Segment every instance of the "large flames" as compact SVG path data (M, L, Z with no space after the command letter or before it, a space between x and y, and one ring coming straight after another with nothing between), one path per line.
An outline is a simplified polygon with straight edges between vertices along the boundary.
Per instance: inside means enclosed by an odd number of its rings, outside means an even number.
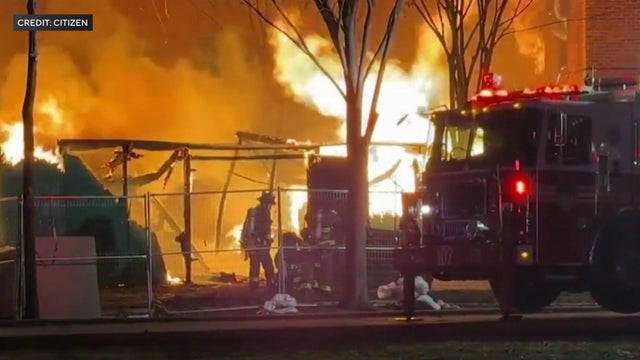
M0 147L5 162L15 165L21 162L24 158L24 143L23 141L24 131L23 122L15 120L10 122L1 122L6 119L0 119L0 129L3 135ZM59 130L65 126L64 118L64 114L55 98L51 97L47 97L43 102L39 103L35 112L35 122L36 124L34 130L37 142L38 135L44 135L44 129ZM59 156L55 151L49 150L37 143L34 149L34 157L38 160L47 162L53 164L59 164ZM45 127L39 127L39 120L43 120Z
M426 38L431 35L425 28L421 35L415 61L409 70L404 70L392 58L388 62L377 108L379 119L373 137L373 142L384 142L427 143L431 141L429 123L417 115L418 108L427 105L433 96L434 74L439 53L427 44L438 44ZM331 82L314 64L307 56L303 54L283 34L273 31L271 35L271 43L274 48L275 68L275 75L278 81L283 84L295 99L312 107L324 115L337 117L344 122L337 136L345 141L345 104L339 93ZM400 146L371 146L369 161L369 178L373 179L395 167L398 169L388 178L370 186L370 214L400 214L401 207L399 191L414 191L415 178L412 166L413 160L423 161L422 156L417 155ZM307 44L319 61L335 79L341 79L341 70L339 62L331 54L329 41L314 35L306 37ZM375 66L365 84L363 102L364 106L363 121L367 119L376 78L377 66ZM292 223L296 224L298 212L304 203L304 194L293 193L290 197L291 206L290 210ZM323 147L320 152L325 155L346 156L346 147Z

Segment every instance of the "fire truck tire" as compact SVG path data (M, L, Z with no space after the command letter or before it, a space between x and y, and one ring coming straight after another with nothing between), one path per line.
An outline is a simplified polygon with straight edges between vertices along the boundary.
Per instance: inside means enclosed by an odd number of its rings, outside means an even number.
M628 290L602 284L597 285L595 283L590 292L591 295L598 305L610 311L623 314L631 314L640 312L640 291L636 290Z
M510 286L503 286L504 280L500 279L490 279L491 288L501 308L510 308L516 312L521 313L530 313L537 312L553 303L560 294L560 290L544 282L534 275L526 273L517 273L512 277ZM502 302L511 302L510 306ZM505 293L511 290L511 294Z
M636 212L625 212L616 217L599 232L591 252L590 263L591 276L590 283L590 292L594 300L601 306L606 309L614 312L627 314L640 312L640 288L636 285L640 280L638 274L640 262L640 214Z

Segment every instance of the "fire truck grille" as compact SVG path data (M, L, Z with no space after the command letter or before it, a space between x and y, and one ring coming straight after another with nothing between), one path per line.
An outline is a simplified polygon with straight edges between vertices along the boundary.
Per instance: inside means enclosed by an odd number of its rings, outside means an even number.
M442 195L442 214L443 218L467 218L482 217L486 215L486 183L483 181L472 181L474 182L454 183L446 188Z

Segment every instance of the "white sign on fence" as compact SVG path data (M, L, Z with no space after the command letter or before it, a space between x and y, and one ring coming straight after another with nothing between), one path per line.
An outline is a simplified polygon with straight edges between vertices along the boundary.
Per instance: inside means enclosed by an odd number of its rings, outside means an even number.
M36 237L37 264L37 282L40 319L93 319L101 317L101 312L98 285L96 260L86 260L96 258L95 241L93 237ZM69 258L84 258L81 260L69 260Z

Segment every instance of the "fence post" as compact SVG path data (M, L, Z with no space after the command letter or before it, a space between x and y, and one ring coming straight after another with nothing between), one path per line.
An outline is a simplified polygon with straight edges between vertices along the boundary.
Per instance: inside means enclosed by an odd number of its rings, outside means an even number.
M152 306L153 302L153 256L150 223L151 225L150 213L151 215L150 206L150 194L151 193L147 192L144 197L144 204L145 232L146 248L147 289L147 309L149 318L153 317L153 310Z
M282 216L281 189L278 185L277 192L277 226L278 246L279 260L280 264L279 276L278 293L286 293L285 282L285 272L284 249L282 235Z
M24 248L23 223L23 196L19 195L17 198L17 209L18 211L17 216L18 228L19 230L17 234L18 238L16 243L17 249L17 260L16 258L17 266L16 265L17 271L14 287L14 291L17 320L22 320L24 312L24 301L26 297L24 279L24 273L25 267L23 246Z

